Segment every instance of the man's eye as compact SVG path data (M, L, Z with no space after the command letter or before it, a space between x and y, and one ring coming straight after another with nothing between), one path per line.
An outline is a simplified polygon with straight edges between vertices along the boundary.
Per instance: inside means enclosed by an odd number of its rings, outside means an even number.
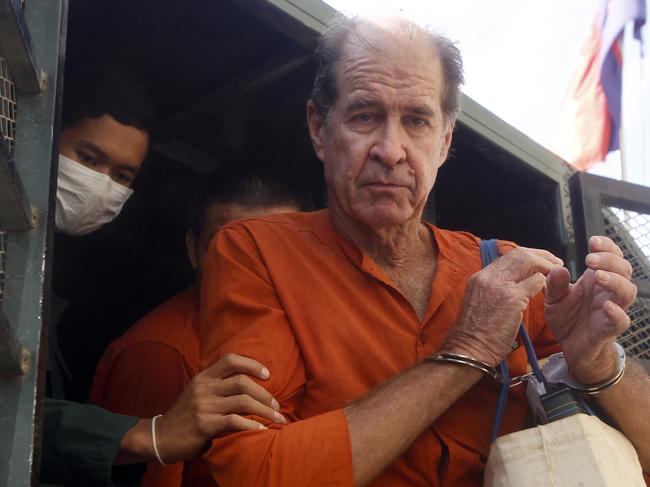
M408 120L409 125L416 128L423 127L427 125L427 121L421 118L415 117L410 117Z
M372 122L376 119L375 118L372 114L363 113L355 116L354 119L359 122L364 123L368 123Z
M87 154L83 153L78 153L79 161L80 162L85 165L91 167L95 167L98 163L96 158L94 156Z
M118 173L113 175L113 180L118 183L126 186L130 185L133 180L132 176L126 173Z

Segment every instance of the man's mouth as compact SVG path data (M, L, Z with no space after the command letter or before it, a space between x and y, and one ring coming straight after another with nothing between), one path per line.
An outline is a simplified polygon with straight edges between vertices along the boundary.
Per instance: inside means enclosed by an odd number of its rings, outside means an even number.
M405 188L406 186L402 184L391 182L371 181L373 182L363 183L362 187L366 186L370 187L388 189L398 189Z

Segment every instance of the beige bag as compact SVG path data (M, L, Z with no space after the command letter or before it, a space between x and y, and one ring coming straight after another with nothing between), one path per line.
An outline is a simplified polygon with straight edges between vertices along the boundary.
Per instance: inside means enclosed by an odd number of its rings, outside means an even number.
M492 445L485 472L484 487L646 487L636 450L625 436L596 417L583 414L577 414L572 416L540 426L499 437Z

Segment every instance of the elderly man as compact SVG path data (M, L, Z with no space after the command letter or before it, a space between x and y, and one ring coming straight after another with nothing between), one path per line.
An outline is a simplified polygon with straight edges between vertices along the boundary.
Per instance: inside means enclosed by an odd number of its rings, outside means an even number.
M265 385L279 401L291 424L257 432L236 433L216 440L207 460L218 485L275 485L481 486L498 392L497 384L474 368L426 358L440 352L463 354L493 367L506 357L512 376L523 373L527 364L523 347L511 350L522 317L539 356L561 349L576 379L588 385L613 377L620 370L612 341L630 323L624 309L635 299L636 290L629 280L631 266L607 237L592 238L587 272L573 286L561 261L546 251L520 248L501 242L501 259L482 270L478 238L466 233L445 231L421 221L423 207L450 146L458 106L462 67L459 52L449 41L402 20L371 21L343 20L326 33L317 52L319 67L306 115L315 152L324 165L331 209L314 213L260 218L225 226L213 241L203 282L201 319L203 367L229 352L241 353L267 364L275 373ZM650 383L637 366L630 365L620 383L597 396L596 402L634 443L646 472L650 470L650 427L638 412L650 408ZM521 387L510 394L502 434L523 428L527 405Z

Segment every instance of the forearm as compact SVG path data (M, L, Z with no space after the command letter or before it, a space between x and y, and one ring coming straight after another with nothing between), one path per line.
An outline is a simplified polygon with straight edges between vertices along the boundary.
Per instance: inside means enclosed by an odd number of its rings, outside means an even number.
M456 402L466 391L480 379L481 373L475 369L455 365L423 362L384 384L364 398L352 404L344 409L348 424L351 446L355 485L366 485L399 455L450 406Z
M650 409L650 378L640 365L628 359L625 373L621 381L615 386L597 396L597 404L616 424L635 447L644 472L650 473L650 424L647 420L647 414L643 414Z
M118 451L115 457L114 465L123 465L137 463L142 463L157 462L154 452L151 431L151 419L140 419L132 428L127 431L120 442Z
M211 450L201 458L207 461L215 484L226 487L243 485L265 487L315 485L326 485L349 486L353 485L353 474L347 422L342 410L335 410L282 426L269 424L269 429L256 432L237 432L217 438L213 442Z
M138 419L132 417L116 414L94 406L55 400L45 399L45 408L43 438L43 453L41 463L41 480L46 483L66 483L74 481L92 484L110 484L113 467L120 443L128 431L132 430ZM141 473L134 473L133 480L141 477Z
M421 363L384 384L362 399L345 408L279 427L270 425L268 430L251 433L234 433L214 440L211 451L203 457L209 462L215 482L223 486L238 485L276 486L281 485L365 485L377 476L450 406L481 378L481 373L468 367L429 363Z

